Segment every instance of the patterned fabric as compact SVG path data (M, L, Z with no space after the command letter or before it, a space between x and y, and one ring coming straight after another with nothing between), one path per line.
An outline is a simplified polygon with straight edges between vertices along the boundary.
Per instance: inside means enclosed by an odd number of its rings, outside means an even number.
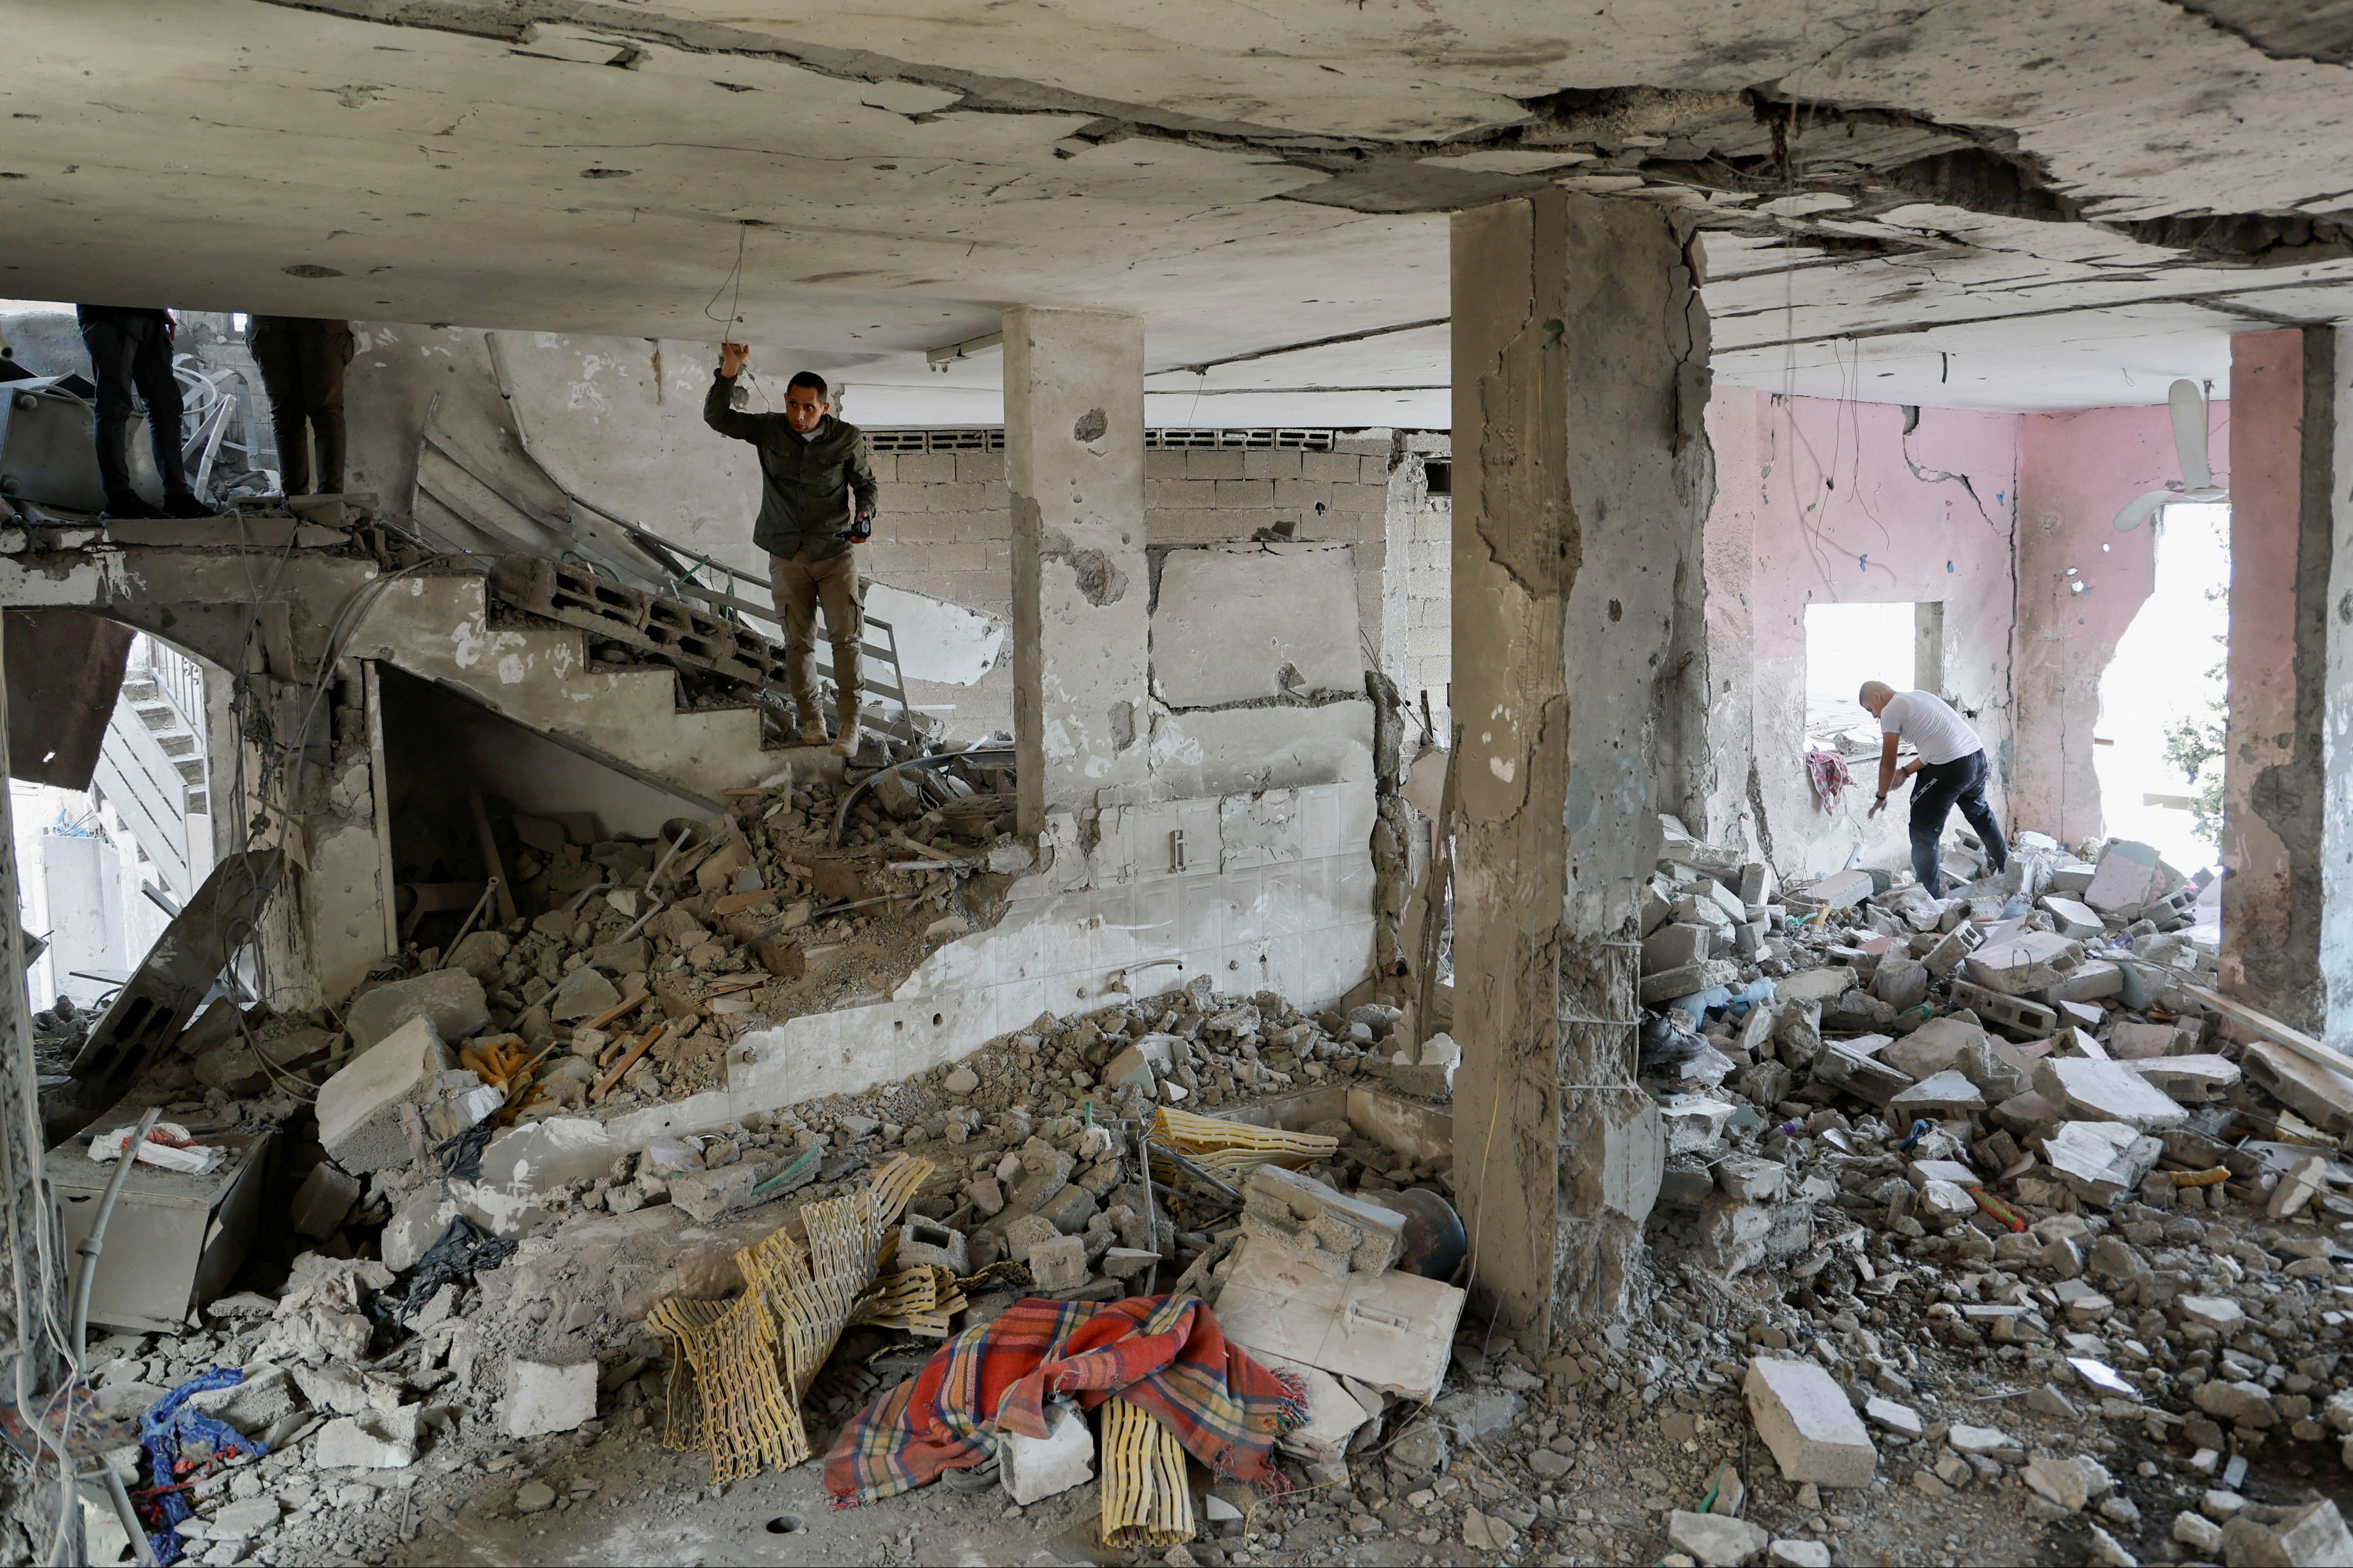
M1306 1389L1295 1376L1269 1369L1227 1341L1210 1309L1197 1297L1162 1295L1100 1304L1024 1299L990 1323L963 1331L940 1348L920 1374L881 1395L845 1427L826 1461L825 1483L839 1507L859 1506L930 1483L945 1470L979 1465L996 1454L997 1432L1045 1436L1048 1400L1071 1394L1088 1411L1118 1393L1155 1418L1206 1466L1275 1495L1286 1485L1272 1460L1276 1439L1306 1418Z
M1834 753L1817 749L1807 752L1807 762L1810 782L1825 810L1836 808L1845 789L1852 786L1854 780L1843 759Z

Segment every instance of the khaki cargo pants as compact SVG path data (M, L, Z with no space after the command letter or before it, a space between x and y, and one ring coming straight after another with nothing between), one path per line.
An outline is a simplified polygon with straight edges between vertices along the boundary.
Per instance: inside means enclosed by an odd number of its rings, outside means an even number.
M822 721L813 658L818 612L822 611L837 685L837 733L845 734L856 724L859 708L863 613L855 545L814 563L802 556L771 556L771 581L775 605L786 632L787 675L800 723L805 729Z

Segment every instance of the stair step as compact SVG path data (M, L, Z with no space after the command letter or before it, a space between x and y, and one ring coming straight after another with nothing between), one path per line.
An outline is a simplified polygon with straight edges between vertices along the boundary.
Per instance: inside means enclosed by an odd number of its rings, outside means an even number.
M151 702L161 699L160 684L152 679L127 678L121 685L121 695L135 702Z
M180 719L175 710L167 705L134 705L134 712L151 731L161 731L182 728Z
M200 789L186 791L185 813L191 816L209 815L206 792Z
M196 752L196 742L192 732L183 731L176 733L164 733L158 736L159 747L167 757L189 757Z
M199 759L179 761L174 764L175 769L186 784L202 785L206 780L206 771L203 762Z

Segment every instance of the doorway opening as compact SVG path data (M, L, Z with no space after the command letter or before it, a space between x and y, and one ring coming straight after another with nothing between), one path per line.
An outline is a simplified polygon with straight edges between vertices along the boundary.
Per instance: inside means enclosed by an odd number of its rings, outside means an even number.
M2094 759L2105 830L2111 837L2146 841L2184 874L2219 866L2230 576L2230 506L2226 503L2179 503L2164 506L2154 520L2154 588L2121 638L2100 683Z

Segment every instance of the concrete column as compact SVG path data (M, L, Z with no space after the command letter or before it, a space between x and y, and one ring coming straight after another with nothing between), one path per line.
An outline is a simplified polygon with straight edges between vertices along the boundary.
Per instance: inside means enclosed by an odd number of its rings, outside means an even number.
M2232 341L2232 569L2222 862L2226 868L2221 975L2224 991L2302 1029L2353 1034L2353 995L2329 1005L2323 946L2326 929L2339 992L2353 991L2345 963L2353 956L2353 803L2345 794L2353 707L2337 664L2353 632L2353 601L2330 613L2348 588L2348 563L2335 541L2348 523L2343 478L2353 470L2341 450L2353 405L2345 389L2347 364L2335 328L2301 328L2240 335ZM2324 893L2335 893L2333 919L2324 919Z
M1662 1148L1654 1104L1635 1084L1636 892L1659 852L1658 802L1681 799L1688 773L1673 745L1705 732L1669 661L1712 488L1704 416L1709 342L1694 252L1657 208L1549 192L1461 213L1453 218L1454 713L1460 727L1455 1028L1466 1056L1455 1086L1456 1172L1484 1303L1527 1344L1548 1343L1567 1322L1620 1311L1661 1174Z
M1014 674L1020 832L1031 838L1045 828L1047 816L1141 797L1148 785L1148 595L1143 479L1143 321L1115 313L1021 307L1004 312L1006 441L1013 522Z
M1713 842L1746 848L1769 861L1774 851L1755 758L1756 615L1751 592L1755 574L1757 500L1757 431L1760 395L1746 387L1715 388L1705 412L1709 443L1719 472L1729 478L1717 487L1704 525L1703 567L1708 720L1706 801L1704 819L1686 822L1690 829Z

